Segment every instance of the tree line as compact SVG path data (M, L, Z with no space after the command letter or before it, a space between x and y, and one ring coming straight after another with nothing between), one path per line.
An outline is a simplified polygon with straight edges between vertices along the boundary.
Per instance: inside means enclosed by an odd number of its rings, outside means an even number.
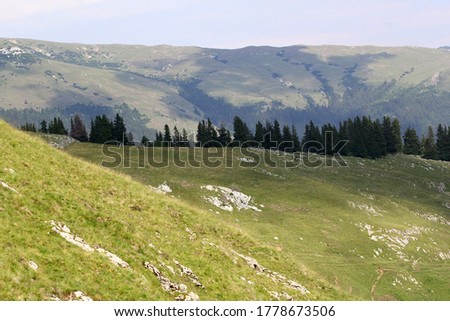
M127 132L123 118L117 113L112 121L105 115L98 115L93 119L91 119L90 130L89 135L79 114L77 114L73 117L70 118L70 131L67 130L61 118L55 117L47 123L48 122L43 119L38 129L34 123L26 123L20 127L21 129L27 131L63 135L68 135L81 142L89 142L102 144L108 142L115 142L123 144L128 144L133 143L133 138L131 133Z
M221 147L230 146L257 147L267 149L277 149L288 152L311 151L324 154L331 154L339 152L343 156L351 156L376 159L391 154L401 153L420 156L429 159L450 161L450 130L447 126L439 124L435 131L430 125L426 134L419 138L415 129L411 127L407 128L402 137L400 121L396 118L385 117L381 120L357 116L340 122L337 127L329 123L319 127L312 121L306 124L301 140L294 126L281 125L276 119L272 122L268 121L264 124L258 121L253 132L249 127L240 117L235 116L233 120L233 134L223 124L218 127L214 125L210 119L200 121L197 127L195 145L199 147ZM91 120L91 130L89 136L79 114L70 119L70 132L67 131L62 120L56 117L47 124L45 120L41 122L39 131L44 133L68 135L82 142L102 143L114 141L124 144L134 144L132 134L127 132L123 118L117 113L113 121L108 119L106 115L97 116ZM148 137L143 136L140 143L145 146L188 147L192 145L188 136L186 129L179 130L176 125L171 132L169 125L165 123L163 131L157 131L153 142ZM31 123L27 123L20 128L29 131L38 131L35 125ZM337 144L345 140L346 144Z

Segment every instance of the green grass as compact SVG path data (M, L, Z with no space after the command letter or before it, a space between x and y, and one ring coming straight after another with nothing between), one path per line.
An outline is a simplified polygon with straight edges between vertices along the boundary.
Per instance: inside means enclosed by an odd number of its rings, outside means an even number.
M278 254L289 258L299 272L336 288L340 291L357 299L370 300L450 300L448 289L450 285L449 260L440 258L439 253L450 253L449 203L450 169L449 163L430 161L404 155L390 156L376 161L346 157L349 167L333 167L309 168L304 166L288 169L281 167L271 168L260 165L256 168L238 167L237 154L231 156L231 150L219 150L235 161L233 168L222 166L215 168L178 168L171 161L169 167L159 168L148 166L138 168L138 148L126 149L132 154L129 168L121 166L114 169L145 185L157 186L166 180L173 191L172 196L207 212L210 218L237 229L255 240L259 245L274 249ZM201 197L207 193L199 187L208 184L230 187L252 196L257 204L265 205L261 213L247 210L229 212L223 211L206 202ZM76 144L68 148L68 153L97 164L109 159L102 155L100 145ZM370 238L364 224L371 224L376 236L384 235L385 239L375 241ZM407 238L408 244L399 249L388 247L395 244L395 237ZM187 159L187 149L169 151ZM260 263L268 265L274 263L270 256L263 256ZM201 149L195 149L198 159L204 157ZM154 148L154 152L159 157L164 149ZM263 169L285 178L266 175ZM441 218L442 223L429 220L425 218ZM139 149L141 156L152 149ZM437 186L443 183L446 187L440 191ZM285 161L280 157L277 162L282 165ZM374 250L383 252L378 256Z
M219 216L212 215L204 206L176 197L157 194L146 185L150 175L146 173L144 184L129 177L76 158L52 147L39 138L19 131L0 121L0 180L18 192L0 185L0 285L0 300L47 300L54 296L64 299L79 289L95 300L174 300L175 294L163 291L156 277L142 266L144 262L149 261L175 282L185 284L203 300L270 300L270 291L286 292L298 300L329 300L358 298L349 295L306 271L291 254L278 251L275 245L255 237L239 226L234 226ZM50 220L66 224L74 234L82 238L92 246L99 246L117 255L131 265L127 270L116 266L98 252L86 252L51 230ZM230 255L231 250L253 257L272 271L276 271L305 286L311 293L305 296L298 292L257 273L240 258ZM204 289L197 288L176 269L173 259L192 269L204 285ZM83 151L95 158L99 145L76 145L70 152ZM176 276L161 265L160 261L175 268ZM27 266L30 260L39 265L36 271ZM192 238L185 228L191 229L196 236ZM176 177L172 177L169 183L175 187ZM220 248L212 247L204 242L216 243ZM253 284L243 281L241 277L251 280ZM151 247L150 243L154 245L161 255ZM191 190L195 196L197 186ZM188 182L186 177L179 181ZM176 195L183 189L177 188Z

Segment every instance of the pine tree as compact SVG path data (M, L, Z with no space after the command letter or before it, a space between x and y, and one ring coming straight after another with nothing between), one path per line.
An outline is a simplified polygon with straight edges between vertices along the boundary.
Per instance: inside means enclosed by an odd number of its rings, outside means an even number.
M161 131L157 131L155 134L155 141L153 142L153 146L157 147L161 147L162 146L163 136Z
M255 133L254 140L259 143L261 144L263 142L264 138L264 134L265 132L264 127L262 123L258 121L255 127Z
M109 142L113 140L113 133L112 135L114 124L104 115L96 116L94 120L91 123L91 132L89 137L89 141L95 143L103 144Z
M207 144L203 147L208 147L217 146L218 144L218 134L214 126L209 118L207 119L206 132L206 140Z
M22 131L34 132L38 132L37 131L35 124L31 123L27 123L29 122L25 123L25 125L22 125L21 128Z
M369 137L367 144L371 147L369 150L369 156L373 158L374 159L379 158L386 155L387 154L386 145L383 129L383 127L379 120L378 119L373 122L373 123L370 130Z
M171 146L172 138L169 126L166 123L164 126L164 131L163 142L164 146Z
M438 156L440 160L449 161L450 161L450 132L446 126L441 126L443 125L439 124L437 130L437 134L436 145L438 152Z
M401 132L401 128L399 120L396 117L392 123L392 131L394 139L395 153L401 153L403 148L402 141Z
M76 114L73 120L71 117L71 125L70 136L80 141L80 142L84 142L88 141L88 134L79 114Z
M205 142L206 144L207 139L207 132L205 120L202 120L202 121L198 123L196 138L198 146L202 147Z
M292 125L292 132L291 130L292 135L292 139L295 151L300 151L301 147L299 137L296 129L295 126Z
M353 123L351 119L347 120L339 123L338 138L339 140L343 141L347 141L347 144L340 150L340 154L343 156L347 156L349 154L351 147L351 142L352 144L351 138L351 134L350 134Z
M402 151L402 147L401 130L399 121L395 118L393 122L391 122L390 118L385 116L383 119L383 130L385 137L387 153L392 154L399 153Z
M148 145L150 141L145 135L143 137L142 135L141 144L144 146L148 146Z
M439 159L438 150L435 141L433 128L429 125L427 135L424 141L423 148L423 157L427 159L432 159L436 160Z
M124 120L117 112L114 120L111 135L112 133L112 139L125 145L128 144L128 139L126 133L126 129L125 125Z
M44 119L40 124L40 132L43 133L48 133L48 130L47 123Z
M354 120L353 124L352 133L351 140L352 138L351 151L351 155L354 156L359 157L363 157L363 158L368 156L368 154L365 136L365 130L363 124L363 123L359 117L358 115Z
M187 132L185 128L182 129L182 134L181 138L182 146L185 147L189 147L189 141Z
M51 121L50 122L48 127L48 131L50 134L67 135L67 131L62 121L59 117L53 117L55 118Z
M266 149L270 149L273 147L275 147L275 143L273 141L272 136L273 128L272 124L268 121L267 120L264 129L264 133L262 147Z
M252 135L245 122L242 121L242 119L235 115L233 123L234 131L233 137L234 135L234 141L239 143L240 144L252 140Z
M404 141L404 145L403 150L404 154L415 155L420 155L421 153L421 146L419 141L419 137L418 137L415 129L410 127L408 127L405 132L405 133L403 137Z
M276 144L276 146L278 146L280 145L282 141L282 137L281 130L279 122L275 119L273 124L272 137L272 142L273 140Z
M229 130L226 129L222 123L218 131L218 137L217 139L220 145L220 146L225 147L229 146L228 145L231 141L231 136Z
M181 136L178 130L177 126L174 126L173 131L174 135L173 133L173 146L180 146L181 138Z

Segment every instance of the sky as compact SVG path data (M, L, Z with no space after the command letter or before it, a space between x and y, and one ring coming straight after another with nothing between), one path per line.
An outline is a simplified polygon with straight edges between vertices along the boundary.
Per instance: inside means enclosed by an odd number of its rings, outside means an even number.
M300 44L309 45L331 44L342 45L418 46L434 48L450 44L450 1L445 0L288 0L76 0L0 0L1 15L0 38L24 38L64 42L71 42L95 44L108 44L112 43L154 45L160 44L232 49L253 45L287 46Z

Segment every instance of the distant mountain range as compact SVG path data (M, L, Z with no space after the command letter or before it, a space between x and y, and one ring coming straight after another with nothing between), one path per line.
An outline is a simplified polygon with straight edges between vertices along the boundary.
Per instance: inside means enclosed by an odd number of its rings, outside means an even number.
M277 118L281 123L295 124L301 131L305 122L312 120L318 123L335 122L357 114L379 117L386 115L399 118L403 126L414 125L421 133L429 125L435 126L439 123L450 123L450 47L435 49L412 47L399 47L293 46L280 48L270 47L251 47L229 50L192 47L70 44L18 39L0 39L0 116L14 122L28 120L37 121L43 115L59 114L63 110L80 111L88 117L97 111L110 107L111 111L121 110L123 106L131 111L136 108L139 113L130 112L127 118L133 118L138 135L146 131L144 127L161 129L164 123L194 129L199 120L209 117L217 124L230 125L233 116L238 115L251 124L261 120Z

